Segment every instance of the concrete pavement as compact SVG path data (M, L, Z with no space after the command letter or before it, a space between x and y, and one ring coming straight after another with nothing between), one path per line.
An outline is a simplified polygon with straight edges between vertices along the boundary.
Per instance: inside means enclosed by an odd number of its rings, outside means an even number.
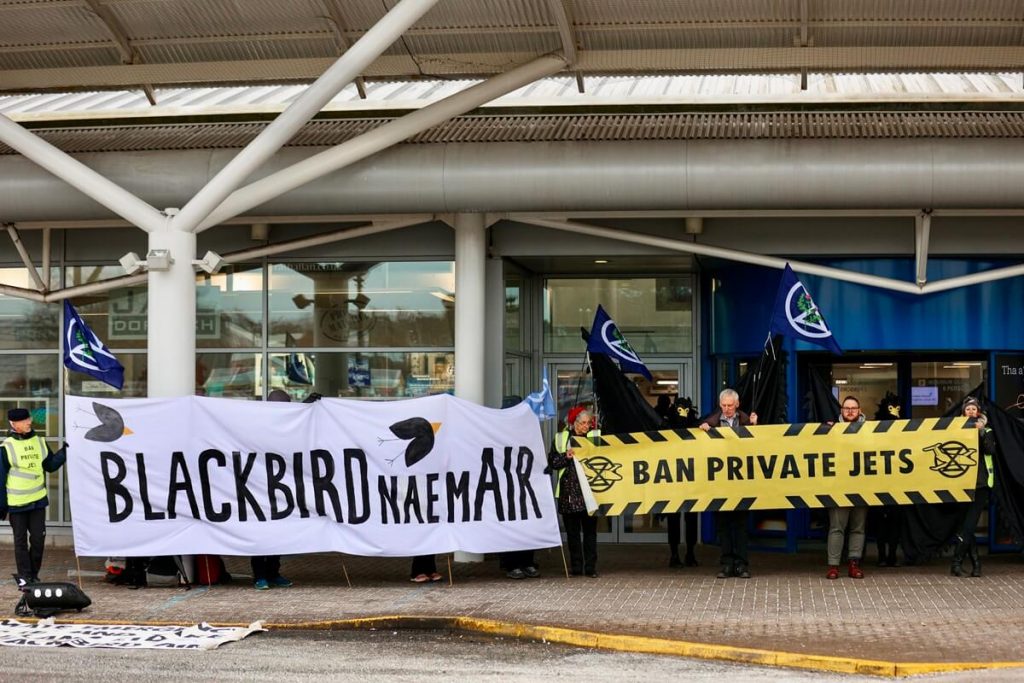
M100 577L102 559L81 558L82 584L94 604L82 614L68 613L58 621L138 623L248 623L260 619L274 627L317 628L448 627L592 646L885 675L952 670L977 666L1024 664L1024 560L1018 554L985 557L983 578L950 577L946 561L922 567L875 568L868 557L866 579L825 580L824 552L756 553L752 556L753 579L716 579L717 547L699 547L700 568L669 569L664 545L606 545L599 547L600 578L565 578L558 549L540 551L541 579L507 580L494 559L478 564L452 564L452 583L413 584L408 581L409 561L322 554L285 557L282 572L296 583L293 588L256 591L250 587L248 558L226 558L233 583L187 590L168 588L131 589L107 584ZM43 580L73 580L78 568L70 549L48 548L42 575ZM10 546L0 548L0 573L8 577L14 570ZM11 580L6 581L11 617L18 595ZM439 568L447 575L446 558L438 555Z

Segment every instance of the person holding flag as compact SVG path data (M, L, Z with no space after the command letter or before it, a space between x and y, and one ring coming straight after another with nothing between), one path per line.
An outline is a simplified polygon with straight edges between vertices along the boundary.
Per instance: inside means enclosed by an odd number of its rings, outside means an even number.
M56 472L66 461L67 444L55 453L51 451L44 438L34 432L32 415L25 407L8 410L9 434L0 448L0 520L9 518L14 540L14 551L17 570L15 578L19 588L38 582L44 551L46 531L45 526L48 503L46 479L46 472Z
M558 501L558 510L562 515L569 548L571 574L575 576L585 575L597 579L597 521L588 510L587 498L590 493L589 484L574 459L573 438L580 440L597 436L594 419L591 413L582 406L576 406L569 411L565 429L557 434L549 456L549 466L546 471L559 470L555 496Z

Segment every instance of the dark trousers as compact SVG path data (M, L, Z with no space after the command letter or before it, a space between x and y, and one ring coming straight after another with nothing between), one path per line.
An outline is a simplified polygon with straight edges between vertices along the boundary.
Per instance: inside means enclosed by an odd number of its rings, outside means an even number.
M437 572L435 556L432 555L413 556L411 567L410 575L413 579L420 574L424 574L428 576Z
M24 512L10 512L9 519L13 534L15 556L18 575L25 579L36 579L40 570L43 557L46 532L45 524L46 518L46 508L41 508Z
M576 574L584 573L591 573L596 570L597 552L597 519L584 512L579 513L563 513L563 521L567 537L570 559L571 571Z
M723 511L718 513L717 521L721 550L721 567L738 570L745 569L749 566L748 555L748 525L749 513L745 511Z
M259 580L261 579L269 581L278 578L280 574L281 561L280 556L253 556L251 559L251 566L254 580Z
M685 534L686 554L687 558L693 558L697 539L697 531L698 517L697 513L688 512L683 515L683 519L681 524L681 515L677 513L666 514L668 541L672 558L678 558L678 548L680 543L682 527L685 527Z
M505 570L523 569L530 567L536 567L534 555L535 550L524 550L522 551L513 551L502 553L501 558L501 565Z
M986 487L978 487L975 492L975 498L967 507L965 514L964 519L959 531L959 535L969 549L973 549L976 544L975 533L982 512L988 509L990 500L990 489Z

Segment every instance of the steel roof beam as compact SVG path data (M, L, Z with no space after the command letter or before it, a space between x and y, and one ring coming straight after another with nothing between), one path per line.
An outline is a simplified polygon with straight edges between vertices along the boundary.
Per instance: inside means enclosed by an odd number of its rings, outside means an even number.
M571 221L563 221L517 216L513 219L521 223L608 239L661 248L671 251L694 254L777 269L783 269L787 263L796 271L812 275L909 294L922 295L1024 275L1024 264L991 270L919 285L909 282L816 264L764 255L732 249L642 234L619 229Z
M164 215L148 204L67 154L26 130L0 113L0 140L55 176L148 233L158 229L164 224Z
M404 116L254 182L236 191L200 224L199 230L204 230L305 184L364 159L413 135L475 108L505 94L563 69L567 62L560 56L548 55L489 79Z
M265 129L204 186L172 219L169 230L192 232L230 194L290 139L341 90L399 38L406 29L417 21L436 4L439 0L403 0L392 9Z

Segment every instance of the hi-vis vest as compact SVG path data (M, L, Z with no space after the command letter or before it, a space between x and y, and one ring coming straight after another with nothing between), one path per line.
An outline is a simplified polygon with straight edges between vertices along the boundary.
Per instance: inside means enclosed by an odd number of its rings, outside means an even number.
M569 430L563 430L556 435L555 446L558 453L563 454L567 451L570 434ZM560 491L560 487L562 479L566 472L570 468L566 467L559 472L555 490L555 497L558 498ZM587 433L586 438L593 440L601 434L600 429L592 430ZM577 439L582 438L577 435Z
M16 439L9 437L2 444L9 460L9 470L6 483L7 491L7 505L11 508L22 507L43 499L46 495L45 473L41 464L49 452L42 436L27 439Z
M989 489L994 488L994 475L995 473L993 460L993 456L991 453L983 453L985 466L987 474L987 478L986 482ZM990 432L992 429L985 428L985 433Z

